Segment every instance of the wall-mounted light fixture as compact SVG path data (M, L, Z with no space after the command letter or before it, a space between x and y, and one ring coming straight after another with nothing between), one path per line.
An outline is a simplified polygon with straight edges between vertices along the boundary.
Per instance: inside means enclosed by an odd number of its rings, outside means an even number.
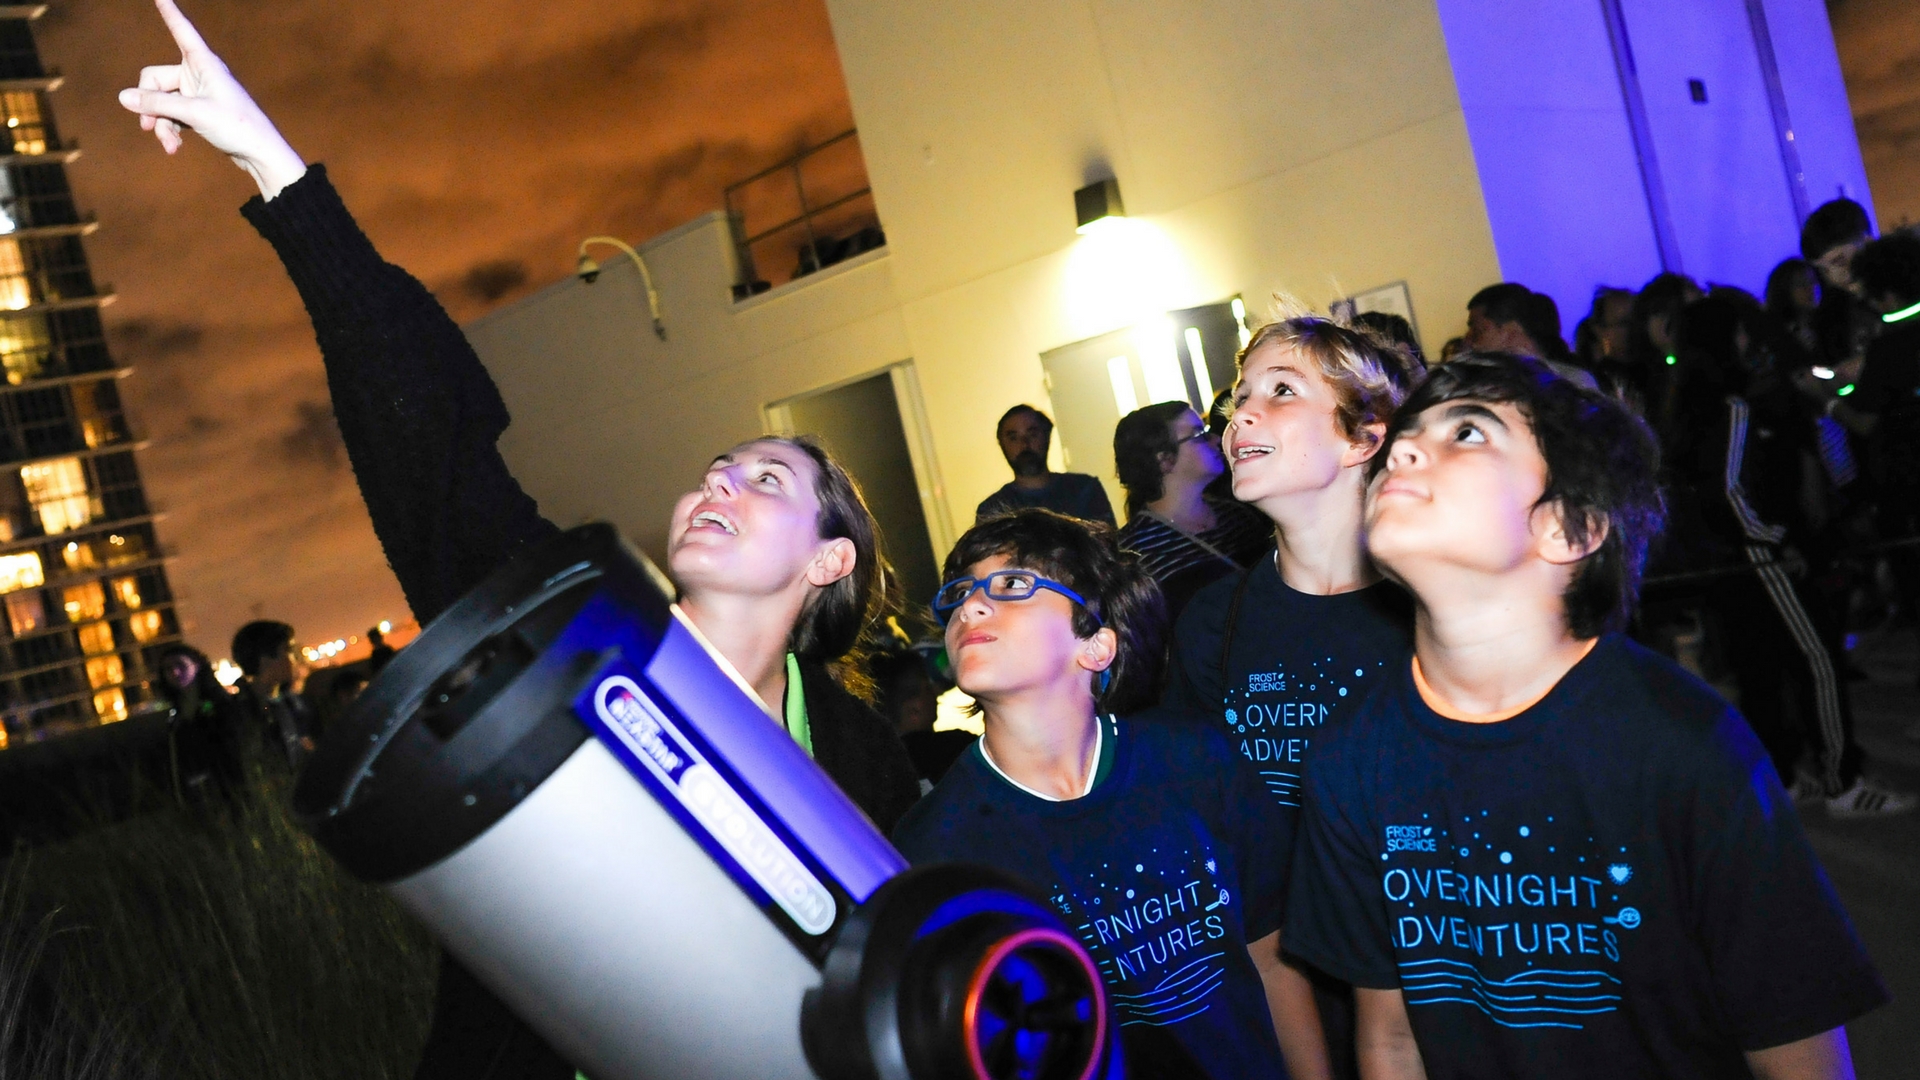
M1085 186L1074 193L1078 233L1086 234L1101 223L1125 217L1125 212L1116 179L1110 178Z
M601 265L586 253L590 245L599 244L612 246L630 257L639 269L645 289L654 332L661 341L666 341L667 333L660 312L658 297L653 285L648 269L641 256L634 248L617 238L609 236L588 237L580 243L576 273L586 285L593 285L601 271Z

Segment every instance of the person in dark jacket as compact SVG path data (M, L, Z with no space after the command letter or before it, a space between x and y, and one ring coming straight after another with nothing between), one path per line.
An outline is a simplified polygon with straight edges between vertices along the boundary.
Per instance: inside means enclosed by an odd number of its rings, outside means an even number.
M1718 579L1709 596L1729 643L1726 650L1744 713L1797 802L1822 804L1833 817L1866 818L1905 813L1920 804L1912 794L1891 789L1863 775L1863 753L1854 735L1850 689L1840 674L1840 622L1805 579L1800 550L1810 546L1810 531L1800 499L1806 464L1815 454L1813 424L1798 396L1779 371L1768 370L1762 345L1768 338L1759 304L1721 293L1684 307L1674 328L1680 408L1673 441L1676 503L1690 503L1720 549L1737 552L1753 573Z
M261 190L242 212L277 249L314 321L338 424L376 532L415 615L424 625L518 551L558 533L507 469L495 443L510 421L503 400L460 330L419 281L381 259L330 185L323 166L308 168L170 0L155 0L182 53L181 64L146 68L120 99L172 154L190 127L248 172ZM811 439L768 439L747 442L715 457L698 488L678 501L670 524L668 569L680 590L680 608L818 763L885 832L919 795L913 764L889 724L835 681L826 666L852 651L877 613L884 590L876 526L852 478ZM571 1076L572 1071L451 960L442 965L441 1002L418 1075L439 1077Z
M202 651L182 643L164 647L157 660L156 692L169 705L170 772L176 795L186 795L198 801L235 797L243 786L243 743L250 720L242 703L216 680L213 665Z

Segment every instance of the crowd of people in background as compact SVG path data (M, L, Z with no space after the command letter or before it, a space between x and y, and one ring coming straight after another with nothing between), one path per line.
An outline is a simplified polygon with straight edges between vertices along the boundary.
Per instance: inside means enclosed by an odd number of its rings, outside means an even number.
M1857 629L1920 614L1920 304L1920 238L1904 230L1876 240L1860 204L1841 198L1817 208L1805 225L1799 256L1782 260L1768 276L1764 296L1663 272L1637 290L1602 284L1568 344L1556 301L1517 282L1490 284L1468 301L1465 331L1441 347L1440 363L1469 351L1533 356L1565 379L1624 401L1652 426L1660 445L1669 518L1652 557L1636 634L1732 688L1795 798L1844 816L1871 817L1908 812L1920 799L1867 778L1853 729L1849 683L1862 675L1846 656ZM1224 390L1204 419L1183 401L1152 404L1122 417L1112 437L1117 479L1127 498L1118 539L1158 581L1175 621L1201 586L1252 566L1269 551L1277 523L1235 493L1218 441L1235 408ZM1004 415L996 435L1016 479L980 505L978 519L1019 507L1042 507L1090 521L1114 523L1097 478L1046 470L1051 420L1024 403ZM1354 329L1424 365L1412 327L1400 316L1370 311L1354 318Z
M1114 449L1128 520L1116 523L1101 478L1049 470L1050 418L1026 403L1008 410L995 434L1014 475L949 551L931 604L897 602L877 523L847 471L814 439L765 437L720 450L669 519L666 567L683 613L821 769L916 863L964 858L1025 877L1077 932L1105 978L1135 1076L1275 1077L1479 1075L1490 1061L1515 1076L1851 1076L1844 1025L1887 999L1787 802L1868 818L1913 809L1913 797L1866 780L1850 729L1844 638L1851 621L1914 612L1911 536L1920 326L1920 240L1869 237L1865 215L1845 201L1822 207L1763 299L1665 274L1636 291L1599 289L1569 348L1553 301L1515 282L1490 286L1469 302L1466 333L1429 367L1406 323L1374 312L1345 323L1297 314L1252 329L1233 390L1204 417L1180 403L1122 417ZM374 528L415 614L424 624L516 554L558 535L498 455L507 410L470 344L424 286L377 253L320 167L298 155L171 2L159 0L183 61L149 70L120 99L172 153L190 128L233 159L260 187L242 212L280 256L313 318L337 417ZM574 1069L448 956L419 1077L573 1077ZM240 711L272 752L296 763L318 731L298 701L290 628L243 630ZM1753 729L1707 685L1625 634L1674 650L1695 622L1706 629L1693 666L1730 675ZM950 684L970 696L983 736L934 732L932 696ZM209 688L182 662L174 698L183 717L203 717Z

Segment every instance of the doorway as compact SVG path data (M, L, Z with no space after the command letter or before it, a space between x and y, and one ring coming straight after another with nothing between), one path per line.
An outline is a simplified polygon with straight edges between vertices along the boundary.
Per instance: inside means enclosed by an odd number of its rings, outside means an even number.
M1220 303L1173 311L1137 325L1062 346L1041 354L1044 374L1052 405L1055 433L1066 471L1092 474L1105 484L1113 507L1124 507L1124 492L1117 483L1112 446L1114 430L1120 418L1140 407L1166 401L1187 401L1203 418L1217 391L1233 385L1236 352L1246 341L1244 310L1238 297Z
M765 409L770 428L781 435L808 434L818 438L857 481L882 533L882 548L897 572L908 611L924 608L939 585L933 531L929 526L929 510L941 524L937 482L921 482L930 467L909 434L909 420L916 435L920 430L917 385L909 362L856 380L772 404Z

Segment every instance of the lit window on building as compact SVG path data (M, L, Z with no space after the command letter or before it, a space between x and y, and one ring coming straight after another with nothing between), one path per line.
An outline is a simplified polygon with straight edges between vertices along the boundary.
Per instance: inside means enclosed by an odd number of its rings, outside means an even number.
M28 90L9 90L0 95L0 111L4 111L13 152L17 154L41 154L47 152L46 129L38 93Z
M116 687L95 694L93 700L95 711L101 723L113 723L126 719L128 713L124 691Z
M91 384L78 384L73 387L71 398L75 416L80 425L84 441L89 448L95 448L119 441L122 431L122 427L117 391L111 382L104 381Z
M37 552L25 552L0 556L0 593L10 593L43 585L45 580L43 566Z
M116 654L92 658L86 662L86 670L90 684L95 689L116 686L124 681L124 667L121 657Z
M91 522L93 516L84 467L78 458L69 457L21 467L20 473L28 502L38 517L44 532L50 535L68 531Z
M12 237L0 237L0 310L20 310L32 304L31 286L19 240Z
M44 605L41 592L36 591L23 591L5 595L5 603L9 625L15 636L23 635L43 627L46 621Z
M105 592L98 580L63 589L63 599L68 621L74 623L102 618L105 613Z
M106 559L107 565L123 565L128 563L144 561L149 555L145 537L137 533L128 534L110 534L107 538Z
M164 628L162 612L149 610L135 613L129 618L128 625L136 641L142 644L149 643L163 635Z
M71 541L62 550L62 561L68 570L78 572L94 568L98 565L94 546L91 542L85 543Z
M78 634L83 653L90 656L113 652L116 644L110 623L105 622L95 622L80 627Z
M0 365L4 365L6 380L14 386L39 377L44 371L52 348L49 330L45 318L38 316L19 316L0 320Z
M139 591L137 579L131 576L112 579L111 586L114 593L122 606L130 610L142 607L142 598Z

